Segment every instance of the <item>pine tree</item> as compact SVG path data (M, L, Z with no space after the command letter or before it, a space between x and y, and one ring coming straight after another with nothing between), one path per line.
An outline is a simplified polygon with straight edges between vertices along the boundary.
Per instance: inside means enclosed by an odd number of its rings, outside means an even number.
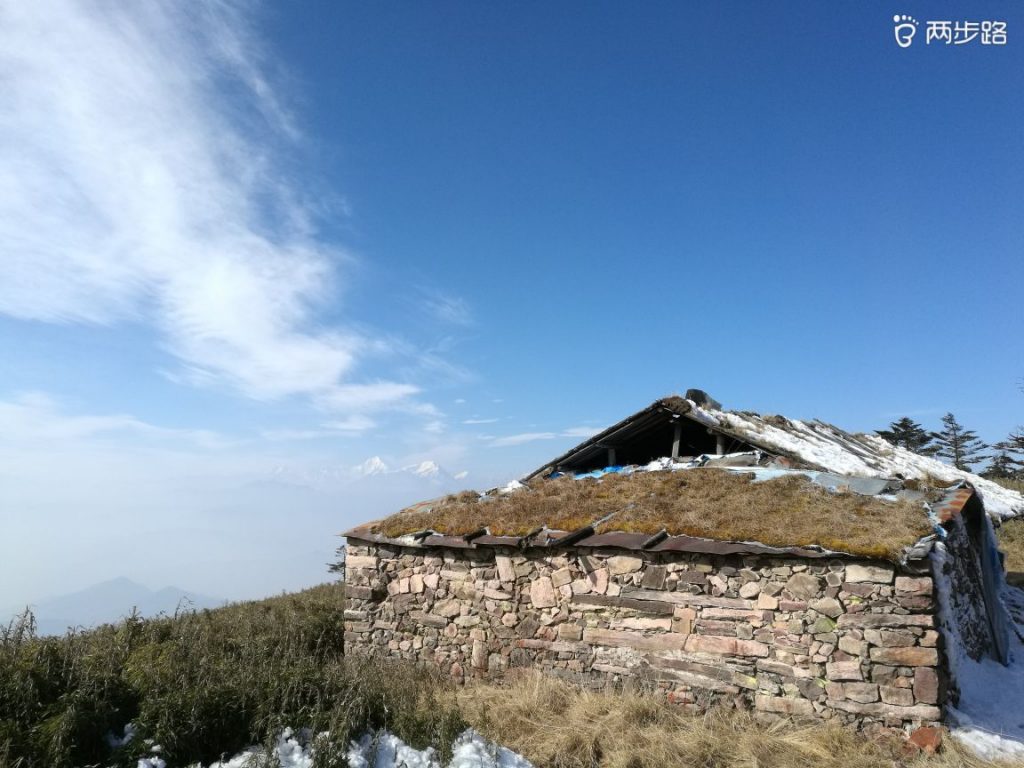
M898 446L922 455L931 455L937 449L931 445L933 439L930 433L908 417L904 417L891 423L888 430L877 430L876 434L893 445Z
M970 471L972 464L985 460L990 457L981 453L989 446L977 437L974 431L966 429L958 423L953 413L948 413L942 417L943 429L938 432L932 432L931 436L937 445L935 453L939 457L949 459L958 470Z
M1002 451L994 457L982 476L989 478L1016 479L1020 474L1020 469L1022 462L1017 461L1011 457L1004 451Z
M1016 431L1011 433L1005 440L992 446L998 449L1013 454L1019 454L1024 459L1024 427L1018 427Z
M1024 427L1018 427L1016 431L1011 433L1005 440L993 445L1001 453L993 460L992 468L996 468L996 463L1000 460L1000 470L1009 470L1009 474L997 475L1001 477L1014 477L1024 476Z

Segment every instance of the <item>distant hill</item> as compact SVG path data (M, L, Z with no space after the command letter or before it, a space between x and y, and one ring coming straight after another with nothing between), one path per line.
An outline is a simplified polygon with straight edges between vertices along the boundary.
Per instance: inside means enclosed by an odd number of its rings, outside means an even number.
M224 604L223 600L171 587L153 590L126 578L118 578L97 584L76 592L39 601L31 605L38 627L38 634L43 635L63 634L68 627L92 627L103 623L114 622L130 614L134 607L141 616L152 617L161 613L172 614L179 609L197 609L217 607ZM10 613L15 614L20 610L15 609Z

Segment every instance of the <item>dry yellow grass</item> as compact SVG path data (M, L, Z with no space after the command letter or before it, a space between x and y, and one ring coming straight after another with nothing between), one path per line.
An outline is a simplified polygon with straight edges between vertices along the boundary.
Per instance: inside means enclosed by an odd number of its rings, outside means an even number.
M1003 523L997 532L999 546L1006 556L1005 566L1010 582L1020 586L1024 586L1024 519L1017 518Z
M533 672L509 679L505 686L484 685L470 686L459 694L461 712L467 721L484 735L524 755L539 768L664 768L671 766L706 768L871 768L906 766L914 768L983 768L1015 764L986 762L968 753L948 738L937 756L902 758L899 739L878 740L865 737L852 729L820 723L760 725L749 713L721 710L693 716L652 693L582 690Z
M608 475L599 480L563 478L536 481L511 494L481 499L475 493L467 492L405 510L378 523L374 530L390 537L428 529L456 536L487 527L493 535L522 535L542 525L558 530L575 530L614 512L615 516L602 527L602 531L618 530L653 534L664 528L671 534L740 541L757 541L774 546L813 545L869 557L895 559L900 550L931 531L920 501L888 501L851 493L831 493L798 474L754 483L751 475L709 468L674 472L646 472L629 475Z
M1012 520L1005 521L997 531L997 537L1000 549L1005 553L1006 557L1005 565L1009 583L1024 587L1024 518L1017 518ZM1024 480L1001 478L994 478L995 482L1007 488L1024 494Z

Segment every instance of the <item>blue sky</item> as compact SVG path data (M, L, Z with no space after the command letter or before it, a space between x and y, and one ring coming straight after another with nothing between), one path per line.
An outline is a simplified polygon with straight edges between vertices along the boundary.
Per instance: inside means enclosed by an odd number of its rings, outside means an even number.
M0 66L14 85L0 124L0 232L6 276L0 283L0 520L22 547L0 567L0 606L116 574L235 598L316 581L337 529L387 510L396 497L361 482L360 464L377 455L393 470L433 460L452 484L487 487L532 468L588 433L666 394L702 386L729 407L821 418L855 430L873 430L906 413L932 428L947 409L992 441L1024 420L1022 314L1024 231L1024 14L1017 4L651 3L389 3L201 4L190 14L170 4L61 3L17 8L1 33ZM929 19L1007 21L1007 46L924 44ZM909 49L894 43L893 13L915 15L921 27Z

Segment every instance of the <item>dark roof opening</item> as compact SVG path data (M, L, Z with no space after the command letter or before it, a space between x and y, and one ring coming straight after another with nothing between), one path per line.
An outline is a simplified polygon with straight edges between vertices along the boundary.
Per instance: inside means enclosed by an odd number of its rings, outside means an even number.
M675 397L661 400L584 442L529 476L543 476L555 471L579 473L614 465L642 465L663 457L690 458L704 454L718 454L754 450L750 444L709 428L685 416L690 406L684 399Z

